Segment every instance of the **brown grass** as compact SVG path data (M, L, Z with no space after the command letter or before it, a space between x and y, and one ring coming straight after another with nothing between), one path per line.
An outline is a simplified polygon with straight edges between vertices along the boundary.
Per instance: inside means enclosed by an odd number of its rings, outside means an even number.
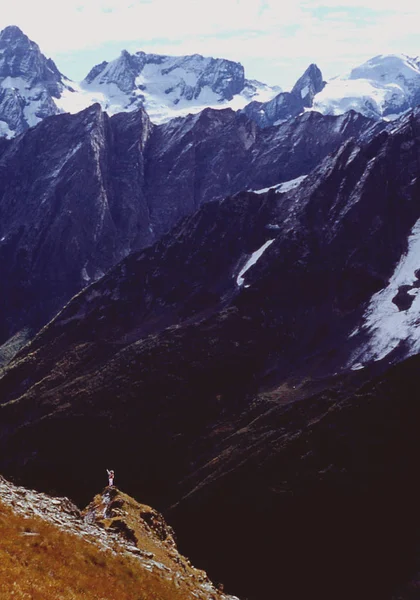
M94 508L97 516L96 521L104 530L113 529L116 524L119 531L118 522L123 521L133 536L132 542L140 549L153 554L154 559L173 572L178 571L184 579L179 581L189 594L193 591L196 599L202 600L210 597L200 589L200 582L209 582L205 571L196 568L191 564L190 560L178 552L171 528L167 525L160 514L149 506L140 503L130 496L122 492L117 487L111 491L112 499L110 504L105 505L103 501L103 495L98 494L84 511ZM220 590L214 589L210 596L214 600L221 600ZM101 518L105 509L113 515L108 518Z
M63 531L51 524L37 518L28 518L14 514L12 510L0 503L0 600L116 600L185 600L194 597L189 589L178 587L175 582L164 577L158 573L150 572L143 568L138 560L122 554L116 556L106 552L74 535Z

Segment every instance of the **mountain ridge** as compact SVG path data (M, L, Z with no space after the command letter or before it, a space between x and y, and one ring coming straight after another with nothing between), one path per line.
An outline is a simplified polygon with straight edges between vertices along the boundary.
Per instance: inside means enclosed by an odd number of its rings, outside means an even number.
M6 142L0 156L0 270L4 288L0 304L4 316L0 336L2 343L26 326L38 330L78 291L102 275L130 252L146 247L157 241L182 219L193 213L204 203L217 200L246 188L258 189L307 174L324 156L338 147L342 140L369 130L373 123L356 113L338 117L324 117L316 113L309 113L275 127L262 130L251 120L228 109L222 110L207 109L200 114L174 120L161 126L153 126L144 110L108 117L97 104L75 115L58 115L45 120L22 136Z

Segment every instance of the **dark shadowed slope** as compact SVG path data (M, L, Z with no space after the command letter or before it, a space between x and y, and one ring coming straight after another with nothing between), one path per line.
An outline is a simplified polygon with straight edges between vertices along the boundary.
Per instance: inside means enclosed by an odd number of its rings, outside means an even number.
M220 202L208 203L151 248L129 256L103 278L79 294L13 361L0 382L0 469L32 484L65 492L80 500L89 495L103 462L111 461L133 493L140 489L145 500L164 508L175 505L173 514L190 555L195 551L214 576L239 586L251 599L276 591L298 599L309 592L329 598L391 598L393 589L407 578L415 564L417 494L411 477L418 458L415 357L387 372L388 363L414 352L408 341L382 360L356 372L348 370L354 351L370 341L365 312L373 295L385 287L408 248L419 216L419 112L413 112L374 137L346 142L315 169L295 191L262 195L243 193ZM218 537L226 541L217 558L206 551ZM87 483L80 481L80 469L93 474ZM389 298L389 308L400 310ZM361 336L349 336L359 327Z

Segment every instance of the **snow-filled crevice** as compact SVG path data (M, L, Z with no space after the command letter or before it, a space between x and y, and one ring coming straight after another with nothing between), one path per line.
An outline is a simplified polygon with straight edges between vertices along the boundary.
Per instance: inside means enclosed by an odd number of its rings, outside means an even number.
M264 245L254 252L252 254L244 266L239 273L236 279L236 283L240 288L244 283L244 276L247 271L258 261L265 251L275 240L275 238L264 243Z

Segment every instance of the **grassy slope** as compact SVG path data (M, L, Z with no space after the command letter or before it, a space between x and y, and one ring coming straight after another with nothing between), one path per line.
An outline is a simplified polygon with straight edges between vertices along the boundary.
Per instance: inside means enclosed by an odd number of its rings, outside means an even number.
M7 507L0 503L0 600L8 600L12 598L19 600L111 600L185 600L193 597L190 590L178 588L174 582L143 568L136 559L120 554L114 555L104 552L77 536L63 532L57 527L37 518L27 518L15 514Z

